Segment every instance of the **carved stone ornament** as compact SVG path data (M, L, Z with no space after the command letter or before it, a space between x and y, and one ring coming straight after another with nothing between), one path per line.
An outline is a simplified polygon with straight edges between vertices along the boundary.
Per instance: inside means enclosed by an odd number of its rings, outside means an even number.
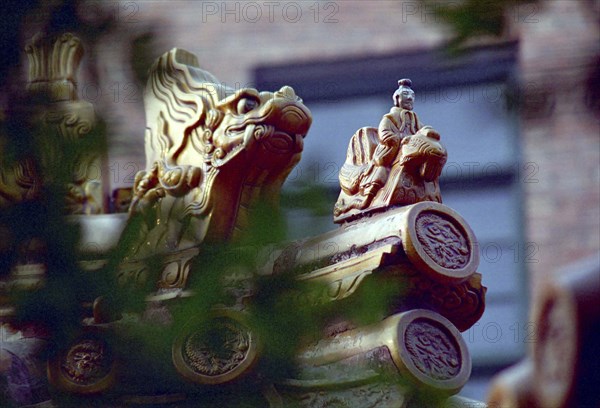
M196 245L205 241L220 242L237 238L247 227L253 206L261 199L274 204L278 201L278 192L288 174L300 159L304 139L312 122L311 114L291 87L285 86L275 92L262 92L249 88L235 90L226 87L210 74L200 69L197 59L192 53L179 49L174 49L161 56L151 68L144 96L146 111L146 149L147 169L136 176L130 214L142 213L148 222L140 240L143 244L134 250L136 257L145 255L144 251L153 253Z
M427 387L443 393L453 394L462 388L470 376L471 360L465 343L457 329L448 320L433 312L421 309L416 309L389 317L376 325L349 330L327 339L322 340L314 346L304 349L299 355L300 362L307 367L327 366L381 347L387 348L393 362L391 366L403 377L418 387Z
M40 141L39 145L43 147L40 162L35 165L32 157L27 157L10 167L0 166L0 207L5 205L35 198L44 184L51 180L43 179L48 176L34 169L58 164L72 166L72 180L67 184L66 212L70 214L94 214L102 212L102 194L99 176L99 158L93 154L82 154L71 163L61 163L61 145L88 137L95 119L93 106L89 102L78 100L76 74L83 55L83 48L79 39L71 33L49 36L38 33L28 43L25 48L29 63L28 80L26 88L29 104L27 108L27 120L35 127L44 127L48 132L43 136L48 140Z
M54 132L60 141L49 140L44 146L42 166L61 162L64 153L59 150L61 146L88 137L95 120L95 114L92 104L86 101L79 100L77 90L77 73L84 51L80 39L70 33L66 33L48 37L38 32L30 41L25 48L29 61L29 74L27 86L28 94L35 98L42 97L45 105L41 107L41 112L33 118L34 123L46 126ZM98 153L82 153L71 163L65 165L72 165L72 181L67 185L66 209L69 214L96 214L102 212L102 192L100 176L100 159ZM33 190L40 188L39 184L49 180L40 180L28 170L27 163L20 163L16 172L18 184ZM18 181L32 179L29 182Z
M411 207L405 218L405 223L402 233L404 248L409 259L423 271L438 280L458 282L463 281L474 273L479 264L479 253L475 236L470 227L459 214L448 207L433 202L423 202Z
M242 314L228 310L216 313L213 317L208 319L200 325L190 322L173 343L172 352L173 363L178 372L187 379L196 383L216 385L231 382L248 373L257 360L259 347L256 335L248 326Z
M459 349L454 339L449 336L447 328L437 323L423 319L417 319L409 324L405 332L405 345L411 361L420 372L436 380L446 380L454 378L460 372L461 358Z
M111 347L101 333L89 333L83 335L74 341L66 348L48 361L48 378L51 385L60 391L83 395L88 394L96 394L107 390L113 386L116 378L116 359Z
M334 222L340 223L369 212L380 210L393 206L414 204L423 201L442 202L438 179L447 160L446 148L441 144L439 133L429 126L423 126L413 109L414 93L411 88L412 82L408 79L403 79L398 82L399 87L393 96L394 104L389 113L383 116L378 128L365 127L360 129L352 136L347 152L347 157L339 175L341 191L334 209Z
M450 284L440 282L418 273L407 273L393 266L384 272L398 278L406 283L406 294L400 301L399 310L404 310L416 307L426 308L440 314L452 322L460 332L464 332L473 326L481 317L485 309L485 295L487 288L481 284L482 275L475 272L467 281L457 284Z

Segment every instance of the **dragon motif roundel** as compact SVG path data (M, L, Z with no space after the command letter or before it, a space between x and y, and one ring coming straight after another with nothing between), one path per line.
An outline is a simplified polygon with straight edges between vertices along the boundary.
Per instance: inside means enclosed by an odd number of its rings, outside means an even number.
M419 269L438 281L449 283L458 283L464 281L476 272L479 262L479 256L476 239L468 224L455 211L444 205L432 202L424 202L413 205L408 211L402 231L403 246L411 262Z
M257 341L254 334L236 313L231 312L224 315L216 315L203 325L189 324L174 342L172 352L174 365L179 373L190 380L202 384L220 384L233 381L249 371L256 360L257 354Z
M470 250L467 239L460 227L453 220L438 213L428 211L424 211L416 218L416 232L418 240L426 254L440 266L449 269L460 269L465 267L468 263L470 255Z
M423 309L415 309L402 314L398 329L399 365L408 376L422 386L431 387L439 391L453 393L458 392L465 384L470 376L471 368L471 362L467 347L460 333L452 323L437 313Z
M102 335L97 333L86 333L72 343L65 351L58 353L55 357L48 361L48 374L50 383L55 387L60 390L82 395L97 393L107 390L114 384L116 365L116 360L112 348Z

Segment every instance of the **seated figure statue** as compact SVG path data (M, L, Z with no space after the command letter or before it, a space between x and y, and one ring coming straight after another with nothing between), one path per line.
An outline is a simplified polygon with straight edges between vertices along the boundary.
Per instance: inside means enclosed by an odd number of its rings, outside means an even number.
M401 79L398 83L399 87L393 95L394 105L389 112L382 117L378 129L370 127L361 128L352 137L348 148L346 161L340 172L340 184L342 189L334 210L334 221L338 223L354 218L363 213L392 206L413 204L422 201L441 201L438 179L447 158L446 148L440 143L440 135L431 127L422 125L416 113L412 110L415 96L410 79Z

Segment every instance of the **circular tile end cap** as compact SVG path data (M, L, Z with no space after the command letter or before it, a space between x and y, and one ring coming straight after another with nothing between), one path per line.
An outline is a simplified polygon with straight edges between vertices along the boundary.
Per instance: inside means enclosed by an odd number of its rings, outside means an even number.
M456 212L447 206L433 202L423 202L412 205L405 218L402 233L403 247L409 259L416 267L436 280L446 283L459 283L464 281L476 272L479 262L479 255L476 237L466 221Z
M49 383L59 391L79 395L97 394L109 390L115 383L117 362L111 346L100 334L91 332L83 335L71 343L68 348L58 353L47 362L47 372Z
M469 379L472 367L470 355L466 345L459 331L449 320L434 312L423 309L415 309L402 314L397 327L397 342L398 351L396 363L405 376L419 387L431 389L451 395L459 392Z
M172 360L176 369L184 378L197 384L212 385L222 384L234 381L249 373L257 361L259 356L258 338L248 325L242 313L233 311L221 311L216 313L202 325L191 322L186 325L183 330L176 338L172 347Z

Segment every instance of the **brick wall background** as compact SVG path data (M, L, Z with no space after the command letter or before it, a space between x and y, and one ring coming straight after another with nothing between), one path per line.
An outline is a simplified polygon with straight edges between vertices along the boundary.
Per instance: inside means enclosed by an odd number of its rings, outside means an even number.
M524 161L537 163L535 179L539 182L525 184L526 231L527 240L537 242L539 249L539 262L531 265L532 290L535 294L546 274L577 259L598 253L600 246L600 136L597 94L593 89L594 76L598 88L599 18L598 2L566 1L551 1L543 3L536 16L537 22L519 25L519 36L521 43L520 69L524 83L536 84L524 96L531 101L526 104L521 116L522 152Z

